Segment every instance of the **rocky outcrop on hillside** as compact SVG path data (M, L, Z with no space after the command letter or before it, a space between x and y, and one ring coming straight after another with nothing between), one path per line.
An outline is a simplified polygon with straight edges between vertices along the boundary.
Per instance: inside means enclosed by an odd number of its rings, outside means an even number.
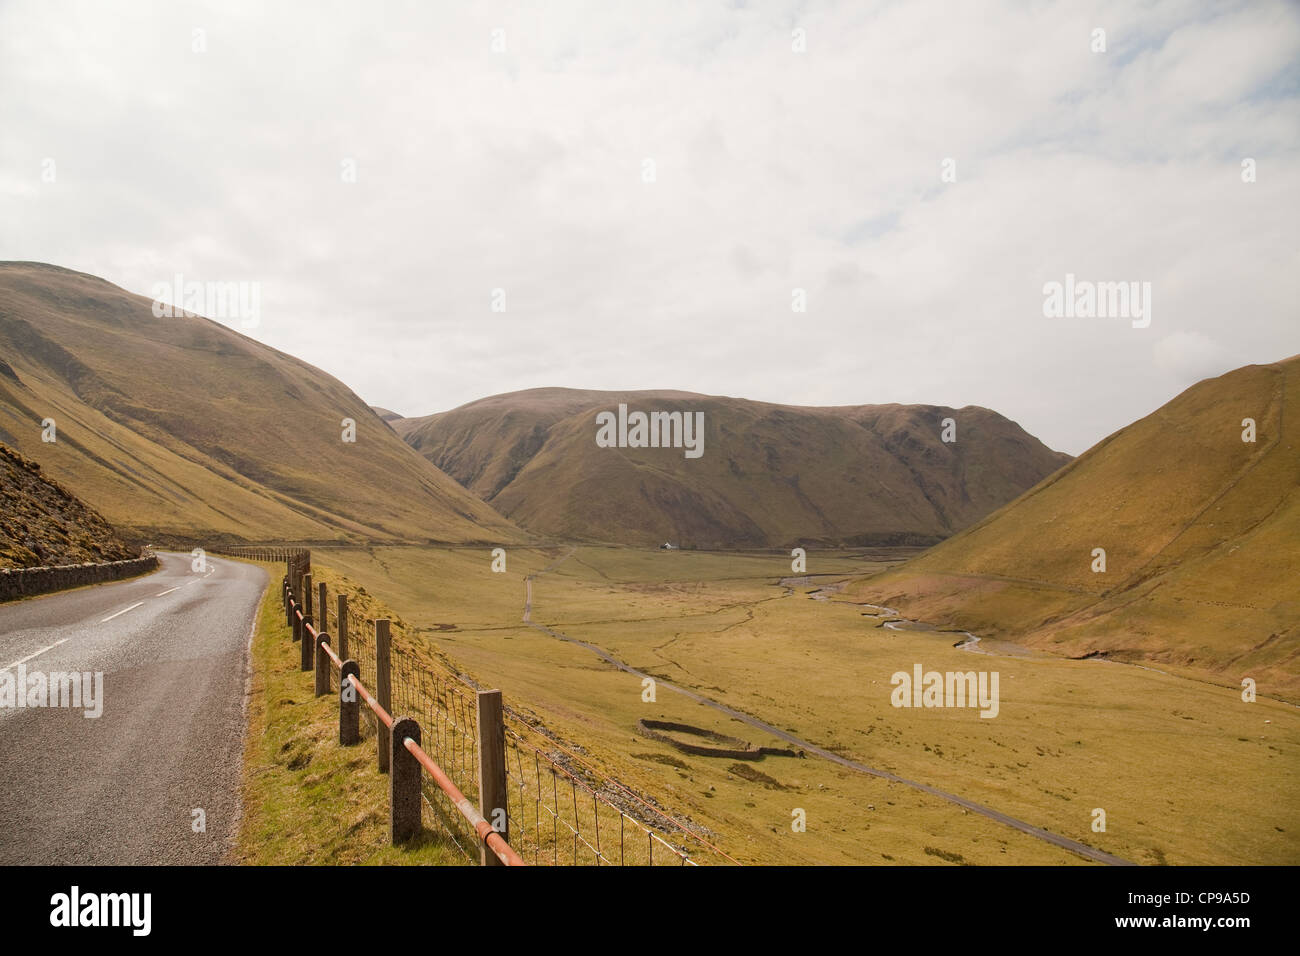
M63 487L43 475L39 464L0 443L0 568L19 568L119 561L137 557L137 552L122 542L113 528L96 512Z

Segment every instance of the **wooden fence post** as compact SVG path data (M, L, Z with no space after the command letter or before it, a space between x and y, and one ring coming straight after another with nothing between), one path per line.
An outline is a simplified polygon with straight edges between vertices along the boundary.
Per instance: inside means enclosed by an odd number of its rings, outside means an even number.
M297 642L301 640L303 636L302 621L296 612L291 615L292 637L293 641Z
M303 595L302 602L304 615L313 616L312 575L308 572L303 575Z
M377 619L375 623L376 694L379 704L392 715L391 654L390 622L386 619ZM382 721L377 721L378 727L377 740L379 772L388 773L390 769L390 731Z
M351 684L350 677L359 676L359 666L355 660L346 659L342 666L340 676L340 712L339 735L341 746L352 746L359 742L360 738L359 715L360 701L355 686Z
M324 648L330 639L327 633L321 630L315 649L315 679L314 683L315 697L326 696L330 691L330 672L331 662Z
M293 621L291 599L292 595L289 576L286 574L283 584L282 591L283 602L286 615L286 626L291 628Z
M486 690L477 693L477 713L479 760L480 813L497 832L508 842L509 838L503 705L501 690ZM486 841L480 841L481 864L485 866L505 865L487 845Z
M346 592L340 592L337 596L337 618L336 627L338 644L337 653L341 660L348 660L348 605Z
M417 744L421 743L421 734L419 725L412 717L395 718L392 726L389 783L390 805L390 835L392 844L397 845L417 836L421 829L421 781L422 769L415 757L405 746L404 740L409 737Z
M301 637L301 671L305 672L313 669L314 663L314 640L309 629L313 627L313 621L310 614L305 614L302 624Z
M320 582L318 586L319 596L318 607L319 615L319 621L318 630L323 631L328 631L328 615L327 592L326 583Z

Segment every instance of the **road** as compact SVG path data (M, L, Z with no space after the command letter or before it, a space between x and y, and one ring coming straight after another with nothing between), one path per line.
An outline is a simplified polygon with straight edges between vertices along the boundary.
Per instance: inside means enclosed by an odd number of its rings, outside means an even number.
M800 748L806 752L854 771L904 785L950 802L970 811L1098 863L1122 866L1134 865L1129 861L1036 826L984 805L929 785L901 777L847 758L807 741L751 715L632 667L596 645L571 636L532 620L532 585L535 574L525 577L526 590L523 622L555 638L584 647L623 672L643 679L650 677L658 688L667 688L697 703L715 710ZM536 574L545 574L570 555L566 555Z
M193 572L190 555L160 553L160 570L140 578L0 605L0 672L21 673L102 672L102 714L87 718L85 708L0 706L0 864L216 864L228 858L238 821L249 639L268 576L257 566L207 556L204 572ZM203 810L204 831L196 832L196 810ZM6 675L0 673L0 703Z

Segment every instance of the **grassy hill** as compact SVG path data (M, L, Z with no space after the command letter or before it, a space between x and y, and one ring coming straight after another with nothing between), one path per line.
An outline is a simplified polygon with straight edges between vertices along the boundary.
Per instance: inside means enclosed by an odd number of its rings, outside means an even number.
M1005 503L1069 461L990 409L892 405L825 408L787 406L675 391L608 392L542 388L484 398L443 414L394 421L394 429L431 461L525 529L559 538L644 545L668 541L701 548L770 547L825 544L927 544L943 539ZM703 455L688 459L681 448L607 448L596 444L596 413L616 410L621 402L632 411L704 412ZM956 442L941 441L942 419L956 420Z
M66 484L130 538L166 541L276 540L321 541L359 540L512 541L520 537L510 523L416 454L359 398L336 378L200 316L154 317L150 301L95 277L46 264L0 262L0 407L0 440L42 461L46 472ZM355 443L342 441L344 418L355 420ZM54 419L56 442L42 442L44 419Z
M66 489L43 475L39 465L0 443L0 568L15 568L124 560L137 557L137 551L128 547L105 520Z
M1245 676L1256 678L1261 692L1300 697L1300 419L1293 405L1300 392L1300 355L1271 365L1249 366L1197 384L1149 416L1108 437L1044 483L965 532L892 571L856 583L849 594L899 610L903 615L1072 656L1148 662L1235 685ZM1244 418L1256 420L1257 442L1242 441ZM1106 550L1106 572L1093 572L1094 548Z

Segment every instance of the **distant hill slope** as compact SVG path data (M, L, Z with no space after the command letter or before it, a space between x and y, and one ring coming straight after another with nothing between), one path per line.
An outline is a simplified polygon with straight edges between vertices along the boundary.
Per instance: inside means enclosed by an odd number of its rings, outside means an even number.
M123 543L104 519L63 487L44 476L39 465L0 443L0 569L124 560L137 557L137 552Z
M822 408L787 406L674 391L607 392L544 388L489 397L438 415L401 420L397 432L439 467L527 530L556 537L646 545L668 541L701 548L772 547L824 544L931 543L952 534L1023 492L1071 459L1049 449L1012 422L985 408L887 405ZM598 412L616 412L621 402L631 411L704 412L703 455L688 459L681 448L609 448L596 445ZM942 419L956 420L956 443L941 442Z
M155 318L150 299L128 293L98 278L49 265L0 262L0 440L41 459L44 468L131 537L159 541L392 539L458 542L519 540L518 530L411 450L346 386L316 368L200 317ZM42 443L42 420L54 419L57 441ZM356 421L356 443L341 441L345 417Z
M1246 367L1193 386L1160 409L1107 438L1043 484L970 529L888 573L856 583L848 594L896 609L908 617L1016 641L1072 656L1097 656L1198 670L1232 686L1247 676L1257 679L1262 693L1300 695L1300 421L1294 402L1300 393L1300 355L1272 365ZM1257 423L1257 442L1242 442L1242 421L1249 417ZM1105 549L1106 572L1092 572L1094 548Z

